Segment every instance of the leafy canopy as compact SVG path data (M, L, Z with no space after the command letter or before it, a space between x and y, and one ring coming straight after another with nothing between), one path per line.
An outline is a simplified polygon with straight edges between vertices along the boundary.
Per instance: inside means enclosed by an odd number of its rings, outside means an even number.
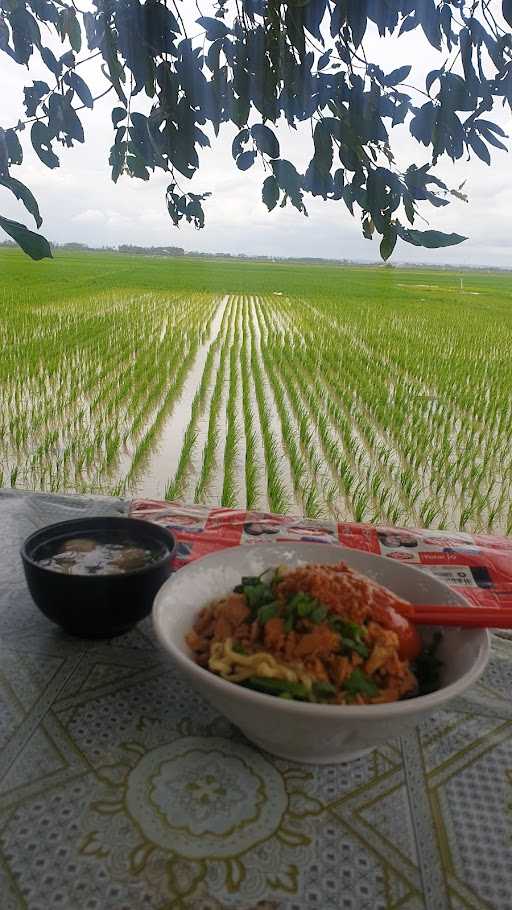
M422 202L437 207L447 205L451 195L465 198L460 188L450 190L432 170L444 154L454 161L473 153L489 165L493 149L505 149L505 132L489 116L496 104L512 105L512 0L333 0L209 0L211 16L199 15L191 29L183 20L193 3L180 0L97 0L85 11L73 0L0 0L0 50L23 68L38 54L49 72L46 80L29 81L24 90L24 113L18 124L0 126L0 186L17 196L40 228L42 221L36 198L13 173L24 161L21 141L27 134L39 158L50 169L59 167L59 145L70 147L85 140L80 113L105 95L112 99L113 141L109 158L114 183L123 175L145 180L158 168L170 174L165 201L174 226L184 219L201 229L205 220L203 202L211 194L182 187L200 168L199 154L227 122L237 126L232 152L236 167L243 171L258 165L263 172L262 197L269 211L290 204L305 214L309 195L344 205L361 218L364 237L381 236L381 257L389 258L398 238L416 246L437 247L461 243L463 236L415 228ZM388 73L367 57L363 43L371 22L382 38L418 29L427 45L441 53L441 64L429 73L424 86L414 86L413 66L403 65ZM312 157L304 173L281 154L282 132L306 122L311 123ZM418 143L428 151L428 162L402 170L396 165L391 140L393 128L405 123ZM34 259L51 255L47 240L24 225L0 216L0 226ZM94 57L106 81L105 90L95 98L79 66Z

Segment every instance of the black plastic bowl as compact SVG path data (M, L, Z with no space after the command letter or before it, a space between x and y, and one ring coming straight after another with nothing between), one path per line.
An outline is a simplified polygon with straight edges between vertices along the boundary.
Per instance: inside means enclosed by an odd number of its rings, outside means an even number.
M150 613L156 594L171 573L171 562L177 545L174 536L165 528L142 520L119 517L99 517L71 520L50 525L28 536L20 550L28 586L34 602L48 618L62 627L66 632L83 637L112 637L126 632ZM99 533L103 536L110 531L121 532L135 542L149 545L156 543L167 548L165 556L143 568L131 570L118 575L68 575L57 572L38 563L34 557L42 544L68 539L78 534L92 536Z

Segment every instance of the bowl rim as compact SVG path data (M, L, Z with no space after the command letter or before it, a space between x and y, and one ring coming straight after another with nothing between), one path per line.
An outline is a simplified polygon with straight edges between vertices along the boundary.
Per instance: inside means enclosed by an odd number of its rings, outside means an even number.
M20 556L24 562L53 578L73 579L77 582L89 584L96 584L100 581L111 584L133 576L143 576L171 562L176 554L177 544L176 536L166 527L146 520L133 518L129 516L102 515L79 517L49 524L31 533L23 542L20 549ZM162 542L162 537L168 541L168 552L157 560L148 565L141 568L127 570L117 575L104 575L100 573L96 575L64 575L42 564L30 554L29 550L34 543L39 544L65 536L65 532L72 526L79 532L77 525L82 525L84 531L88 529L91 533L111 530L117 525L122 529L123 522L128 522L133 529L136 537L137 527L147 537L158 539Z
M286 700L245 688L223 679L210 671L200 666L164 634L162 619L164 608L165 589L172 577L158 591L154 601L152 613L153 628L160 643L182 669L206 683L219 693L241 702L274 708L277 712L305 718L330 717L334 720L345 717L350 720L379 719L390 717L405 717L443 704L464 691L478 679L487 665L490 655L490 636L487 629L458 630L463 634L467 633L479 639L479 651L475 663L457 680L431 693L393 702L371 705L330 705ZM218 559L219 550L186 564L181 571L196 564ZM425 572L412 565L395 561L400 571L405 568L412 570L424 579ZM463 595L453 591L443 580L435 578L451 594L465 601ZM371 557L388 562L390 558L368 552ZM228 549L255 549L253 543ZM320 552L324 544L317 544ZM351 549L339 546L340 550ZM290 544L286 542L285 547L290 548Z

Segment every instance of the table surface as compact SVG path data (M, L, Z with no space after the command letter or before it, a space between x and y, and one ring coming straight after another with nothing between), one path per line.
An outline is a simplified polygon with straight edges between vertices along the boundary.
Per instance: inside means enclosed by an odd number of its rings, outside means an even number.
M35 609L25 588L18 553L19 542L36 527L77 514L127 513L129 504L114 500L12 494L0 492L0 519L3 535L0 555L0 910L140 910L412 910L510 910L512 885L512 641L494 636L492 660L480 683L401 741L394 741L351 763L323 767L301 766L260 753L181 681L157 646L149 619L125 636L101 644L67 638ZM159 504L136 503L131 511L176 527L182 542L180 560L191 558L196 539L209 548L205 522L201 533ZM212 526L219 547L219 530L237 523L236 514L216 512ZM450 535L460 566L472 545L465 536ZM312 537L319 533L319 523L300 524ZM294 539L291 519L286 532Z

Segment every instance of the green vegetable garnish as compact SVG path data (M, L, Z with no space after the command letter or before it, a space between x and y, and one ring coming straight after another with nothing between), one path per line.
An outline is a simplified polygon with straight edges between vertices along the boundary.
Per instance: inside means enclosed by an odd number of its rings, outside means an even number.
M274 597L272 589L269 585L259 582L254 585L243 585L243 592L246 598L249 607L254 611L255 611L262 606L273 601Z
M333 696L336 694L336 690L335 686L330 683L326 682L315 682L312 687L313 695L316 700L322 700Z
M343 689L352 695L360 694L372 697L378 694L379 690L378 686L359 668L356 668L345 682L343 685Z
M328 612L326 607L310 595L304 592L298 592L286 603L286 610L287 616L294 614L294 622L298 619L308 619L316 625L324 621Z
M255 587L263 584L262 579L264 575L270 571L267 567L259 576L242 576L241 583L235 586L233 590L234 593L242 593L246 594L245 588ZM269 583L272 584L274 580L274 576Z
M343 648L350 651L354 651L362 657L366 659L369 655L368 649L362 642L349 638L343 638L342 641Z
M341 619L341 618L331 614L328 619L330 626L344 638L351 639L355 641L359 641L368 634L367 629L363 626L357 624L348 620Z
M247 687L266 694L275 695L296 700L309 700L309 695L308 691L303 684L284 680L264 677L252 677L241 684Z
M271 619L278 615L278 604L274 601L259 608L257 616L259 622L264 625Z
M247 652L241 643L237 642L234 642L232 646L232 650L236 653L243 655L247 655Z
M318 624L322 623L325 619L327 615L327 611L326 607L320 605L314 609L309 618L314 624Z
M293 614L292 614L287 617L287 618L284 623L284 631L288 633L289 632L293 630L294 626L294 618Z
M296 611L298 616L302 618L309 616L312 611L318 606L318 601L306 593L302 592L297 592L287 603L287 607Z

